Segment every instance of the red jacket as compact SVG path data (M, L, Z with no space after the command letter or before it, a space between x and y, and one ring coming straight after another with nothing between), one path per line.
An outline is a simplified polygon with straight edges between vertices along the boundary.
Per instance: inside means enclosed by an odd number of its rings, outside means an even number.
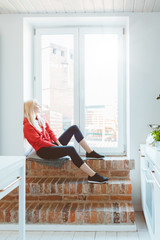
M41 133L40 131L39 131L34 127L30 124L27 118L25 118L23 122L23 128L24 136L27 140L32 146L35 150L36 151L37 151L42 147L47 147L54 146L56 145L51 142L55 142L57 139L55 135L49 126L49 125L46 121L46 127L40 126L42 129Z

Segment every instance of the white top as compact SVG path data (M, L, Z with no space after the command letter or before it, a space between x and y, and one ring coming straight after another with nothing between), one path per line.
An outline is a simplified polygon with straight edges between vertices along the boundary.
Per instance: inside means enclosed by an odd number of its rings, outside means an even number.
M154 147L146 144L145 146L144 144L144 151L145 151L147 155L151 160L158 168L160 171L160 151L159 151ZM142 148L143 150L143 147Z
M25 156L0 156L0 172L1 172L11 167L16 168L16 167L21 165L25 159Z

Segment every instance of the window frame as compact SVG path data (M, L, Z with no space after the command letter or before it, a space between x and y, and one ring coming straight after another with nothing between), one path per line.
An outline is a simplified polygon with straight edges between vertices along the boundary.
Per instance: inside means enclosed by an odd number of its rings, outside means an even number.
M126 117L125 116L125 79L124 68L125 70L124 61L124 35L123 33L124 31L122 27L113 27L115 28L101 26L97 27L98 26L94 27L84 27L80 28L80 60L80 94L81 98L80 105L80 127L83 131L85 127L85 121L83 116L85 116L85 94L83 89L85 88L85 77L84 64L85 60L84 53L85 46L84 45L84 35L87 34L117 34L118 36L119 50L120 50L119 54L118 65L118 113L118 147L114 148L107 148L107 151L104 151L103 153L109 155L124 155L126 154L125 149L126 140L125 138L126 130L124 126L126 126L125 121ZM80 153L84 155L84 150L80 148ZM102 148L95 148L96 151L101 151L101 153Z
M107 152L103 152L107 155L126 155L126 121L126 91L125 93L126 80L125 71L126 73L125 60L125 37L124 32L122 27L118 27L90 26L75 26L77 27L67 26L64 27L60 26L49 28L37 28L34 37L34 81L33 92L34 98L38 99L39 102L42 103L42 92L41 88L42 84L41 73L41 61L37 61L41 58L40 45L41 47L41 35L50 35L59 34L57 35L73 34L74 38L74 53L73 57L74 65L74 121L80 128L83 133L84 127L84 90L84 69L83 65L84 61L84 41L83 37L85 33L89 34L96 33L112 33L118 34L119 38L120 50L119 68L118 95L118 110L119 110L118 131L121 134L118 134L118 141L121 145L116 148L107 148ZM75 146L79 153L84 155L84 152L75 141ZM100 149L94 149L98 151Z

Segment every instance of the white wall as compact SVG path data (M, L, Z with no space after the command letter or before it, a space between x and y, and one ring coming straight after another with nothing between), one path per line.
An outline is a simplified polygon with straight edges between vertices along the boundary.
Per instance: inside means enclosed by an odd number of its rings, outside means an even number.
M34 70L33 72L34 64L34 49L33 33L33 29L32 25L28 22L24 20L23 29L23 68L23 84L24 82L23 89L24 97L23 95L24 102L33 98L33 88Z
M160 101L157 101L156 98L160 92L160 14L133 14L130 18L130 122L131 130L130 134L131 148L131 158L135 159L136 167L135 171L132 172L131 175L133 183L133 201L136 208L138 208L140 200L140 189L139 185L140 181L139 157L138 150L140 143L145 143L145 139L150 130L147 124L154 123L160 123Z
M19 155L23 154L23 140L22 128L23 114L23 24L22 17L10 15L1 15L0 18L0 78L1 82L0 87L0 155Z
M160 119L160 102L156 101L156 97L160 92L160 82L159 78L160 74L160 14L156 13L148 14L150 13L142 14L128 14L129 18L130 36L129 35L130 49L129 55L130 63L130 70L129 74L130 78L130 82L129 86L130 90L130 143L130 157L135 160L136 169L132 171L131 176L133 187L133 202L136 210L140 210L141 206L140 201L140 181L139 160L138 149L140 143L144 143L146 136L149 131L148 123L159 123ZM18 16L0 15L0 77L1 81L0 90L0 98L1 102L0 109L0 142L0 154L8 155L15 154L17 155L22 154L23 149L22 142L22 131L23 109L23 24L22 26L23 15ZM31 85L33 75L31 74L24 78L29 81ZM31 96L26 92L25 99ZM29 36L28 41L28 47L31 40ZM31 65L27 67L32 71L32 67ZM29 64L29 60L25 61ZM31 55L27 58L30 59ZM126 14L122 16L128 16ZM36 16L32 16L36 19Z

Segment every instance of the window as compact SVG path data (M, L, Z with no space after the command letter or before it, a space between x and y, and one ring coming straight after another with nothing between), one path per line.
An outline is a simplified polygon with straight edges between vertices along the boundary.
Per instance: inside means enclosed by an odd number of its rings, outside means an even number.
M123 34L121 28L88 28L82 27L80 28L64 28L45 30L37 30L36 40L40 49L40 56L37 55L37 77L35 96L42 102L44 114L50 123L54 131L58 136L72 124L78 124L89 144L93 149L106 154L120 154L124 153L125 139L124 141L125 129L124 83L123 46ZM50 52L50 48L55 49L60 53L53 56ZM82 148L79 152L83 153Z
M64 56L65 55L64 51L61 51L61 56Z
M53 52L52 50L53 54L56 54L56 50L57 52L56 48L53 48Z

